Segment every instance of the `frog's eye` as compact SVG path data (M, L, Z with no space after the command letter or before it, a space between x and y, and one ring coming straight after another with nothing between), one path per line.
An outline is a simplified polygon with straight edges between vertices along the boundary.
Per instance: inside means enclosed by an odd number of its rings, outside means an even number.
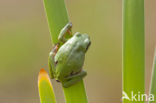
M89 42L86 48L86 52L91 44L91 42Z
M82 36L81 35L78 31L75 35L78 37Z

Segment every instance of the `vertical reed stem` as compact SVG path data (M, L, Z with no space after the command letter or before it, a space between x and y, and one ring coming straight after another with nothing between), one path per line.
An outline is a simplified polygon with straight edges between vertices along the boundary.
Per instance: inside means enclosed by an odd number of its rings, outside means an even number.
M141 93L139 94L144 94L145 89L144 85L145 85L145 46L144 24L144 0L123 0L123 91L130 97L131 97L131 93L136 94ZM124 103L135 103L135 101L132 97L131 100L124 99L123 102ZM136 97L138 101L138 96L136 96ZM143 102L138 102L141 103L145 103ZM134 102L129 102L132 101Z
M49 26L52 39L52 40L54 44L58 42L58 35L60 31L69 21L68 15L66 9L65 5L64 0L44 0L44 5L45 7L48 20L48 22ZM68 88L65 88L63 87L66 103L87 103L87 98L84 85L83 80L81 80L81 81L74 85Z

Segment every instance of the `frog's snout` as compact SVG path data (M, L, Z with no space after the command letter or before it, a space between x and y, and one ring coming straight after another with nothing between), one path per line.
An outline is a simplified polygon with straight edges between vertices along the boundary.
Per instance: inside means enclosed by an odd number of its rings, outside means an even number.
M85 38L84 36L85 40L84 38L85 49L87 50L84 51L87 51L91 44L90 37L86 34L84 34Z

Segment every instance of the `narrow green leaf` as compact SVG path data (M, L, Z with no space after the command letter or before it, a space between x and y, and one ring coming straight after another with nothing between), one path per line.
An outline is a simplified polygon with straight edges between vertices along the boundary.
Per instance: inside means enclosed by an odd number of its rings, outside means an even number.
M151 98L150 102L148 103L156 103L156 100L153 101L152 97L153 96L151 95L156 96L156 50L155 53L153 65L152 75L151 82L150 92L151 96L149 95Z
M69 21L68 15L67 12L65 5L64 0L44 0L44 5L45 7L48 20L48 22L49 26L52 39L54 44L58 42L58 36L60 31ZM81 80L81 81L72 86L68 88L65 88L63 87L64 92L65 96L66 103L87 103L87 98L84 85L83 80Z
M68 88L63 88L65 96L66 102L67 103L88 103L86 94L84 85L83 81L78 82L77 84L72 86Z
M132 91L134 95L135 94L141 93L139 94L144 94L145 89L144 84L145 86L145 78L144 80L145 74L145 48L144 21L144 0L123 0L123 90L130 98L132 94ZM137 98L135 101L132 97L130 100L124 99L123 102L126 103L133 103L138 102L138 98L138 96L135 97ZM141 100L143 102L139 102L140 103L145 103ZM132 101L134 102L129 102Z
M67 13L66 8L64 2L64 0L44 0L44 5L46 12L47 17L50 31L52 39L53 44L54 43L58 43L58 36L60 32L61 29L69 22Z
M56 103L55 97L52 85L51 84L50 79L47 73L44 69L41 69L38 77L38 84L40 99L41 103Z

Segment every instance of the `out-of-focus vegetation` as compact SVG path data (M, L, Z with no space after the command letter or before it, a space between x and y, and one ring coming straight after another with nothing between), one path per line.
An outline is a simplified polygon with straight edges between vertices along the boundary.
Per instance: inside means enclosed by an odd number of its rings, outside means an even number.
M44 11L42 0L11 0L9 1L5 0L1 0L0 3L0 103L39 103L39 99L37 85L37 81L38 73L41 68L45 68L48 72L48 54L51 49L51 42L47 23ZM84 69L87 69L88 75L85 79L86 86L89 103L102 103L106 102L113 103L121 103L122 79L122 69L121 65L122 61L121 57L122 49L122 22L122 0L66 0L68 12L70 17L70 19L73 23L73 31L85 32L89 34L92 40L92 44L90 49L87 54ZM147 68L152 67L152 60L153 54L151 50L156 42L154 39L154 34L156 33L155 26L156 22L155 5L156 1L146 1L146 14L147 44ZM60 86L53 81L54 86L58 103L63 103L64 99ZM150 74L149 69L146 75Z
M155 95L156 93L156 50L155 52L153 65L151 78L150 85L150 92L148 93ZM156 101L151 101L148 103L155 103Z
M38 86L39 92L40 102L43 103L56 103L55 96L52 84L49 76L47 72L43 69L41 69L38 77Z

